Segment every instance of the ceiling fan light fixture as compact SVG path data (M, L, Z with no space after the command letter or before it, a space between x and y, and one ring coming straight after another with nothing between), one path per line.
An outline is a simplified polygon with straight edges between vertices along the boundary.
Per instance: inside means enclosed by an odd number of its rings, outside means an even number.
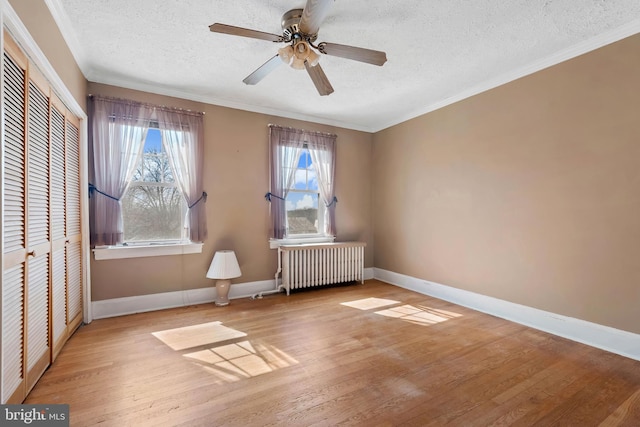
M305 64L305 59L302 59L295 57L294 56L293 60L290 65L292 69L301 70L305 69L304 62Z
M305 69L304 65L305 61L311 66L316 66L319 61L319 55L312 49L307 41L301 40L295 43L292 48L293 59L290 63L291 67L295 69Z
M297 59L306 60L309 54L310 48L309 50L309 45L304 41L298 41L294 46L294 54Z
M281 60L286 64L291 64L292 58L293 60L294 54L293 47L289 45L288 46L281 48L278 50L278 54Z
M308 62L310 66L314 67L315 66L319 63L320 57L315 51L311 50L309 50L309 53L307 57L307 62Z

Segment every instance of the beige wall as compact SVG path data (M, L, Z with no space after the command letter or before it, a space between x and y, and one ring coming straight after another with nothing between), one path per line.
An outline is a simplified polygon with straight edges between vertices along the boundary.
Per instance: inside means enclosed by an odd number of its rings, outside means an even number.
M386 130L374 135L373 170L373 200L376 267L629 331L640 334L640 112L640 34L630 38Z
M268 190L268 123L337 133L336 190L339 201L337 211L338 240L356 240L367 242L365 267L373 267L373 253L372 224L370 208L371 192L371 162L372 134L236 110L98 84L89 83L89 93L125 98L205 112L205 190L208 194L207 213L209 236L201 254L101 261L91 261L92 300L98 300L212 286L214 282L204 277L215 250L235 249L243 275L233 283L240 283L273 279L277 264L276 251L268 247L269 205L263 197Z
M43 0L9 0L10 4L46 57L82 109L86 111L86 88L87 82L64 40L61 33Z

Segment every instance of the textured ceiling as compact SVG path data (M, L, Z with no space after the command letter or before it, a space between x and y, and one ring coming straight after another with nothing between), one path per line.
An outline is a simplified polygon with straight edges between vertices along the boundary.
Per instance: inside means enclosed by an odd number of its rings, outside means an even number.
M210 32L208 25L218 22L281 35L280 18L288 9L305 7L305 0L45 0L86 77L90 81L115 85L242 109L374 132L622 38L640 31L640 0L431 0L381 1L349 0L335 1L320 29L318 40L385 51L389 61L381 67L323 55L320 63L336 91L330 96L320 97L306 72L281 66L254 87L243 84L242 79L275 54L281 44Z

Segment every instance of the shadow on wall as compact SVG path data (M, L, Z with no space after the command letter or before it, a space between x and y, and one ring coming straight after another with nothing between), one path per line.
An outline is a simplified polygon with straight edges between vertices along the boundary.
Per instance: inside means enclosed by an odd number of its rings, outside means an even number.
M213 246L214 252L211 254L212 258L215 251L226 250L231 250L235 251L236 249L235 245L233 243L234 239L230 236L224 236L216 240Z

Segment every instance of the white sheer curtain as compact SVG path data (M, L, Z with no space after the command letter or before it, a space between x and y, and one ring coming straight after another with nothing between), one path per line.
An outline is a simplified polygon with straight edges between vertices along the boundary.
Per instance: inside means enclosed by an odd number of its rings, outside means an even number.
M296 168L304 142L304 134L301 130L270 125L269 130L270 152L270 191L267 195L267 199L271 202L271 237L275 239L282 239L286 233L286 204L285 199L294 181Z
M159 129L161 130L163 145L167 153L174 176L187 202L188 210L185 220L185 226L189 232L189 237L192 242L203 242L207 236L206 213L205 207L206 195L203 189L204 148L203 125L203 117L201 113L193 113L184 111L159 108L156 111Z
M334 181L335 173L336 149L335 150L336 135L320 133L309 133L307 137L307 145L311 158L313 167L315 168L320 195L327 208L325 211L325 232L330 235L336 236L335 214L336 202Z
M89 113L90 163L90 239L92 245L114 245L122 242L124 232L120 199L125 193L135 171L135 168L143 150L153 108L140 103L110 98L90 97L88 101Z

